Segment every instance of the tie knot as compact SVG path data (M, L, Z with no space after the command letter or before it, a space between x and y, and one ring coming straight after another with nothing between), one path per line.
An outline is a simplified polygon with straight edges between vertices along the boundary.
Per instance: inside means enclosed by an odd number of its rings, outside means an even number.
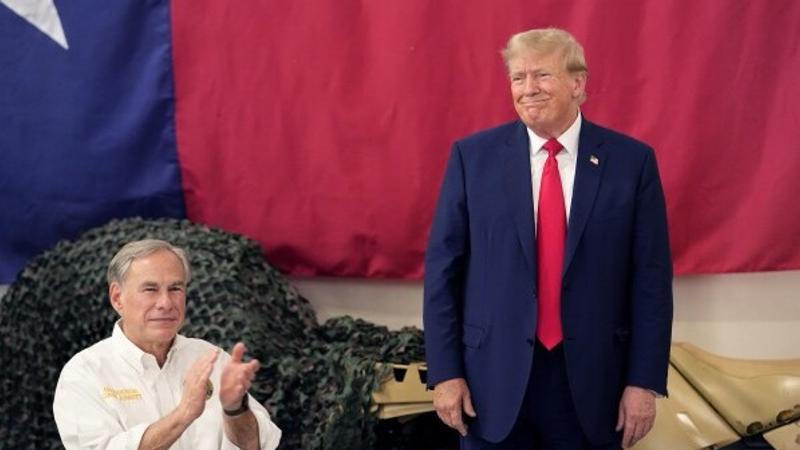
M563 147L556 139L552 138L547 140L543 146L543 147L549 154L549 156L555 157L560 151Z

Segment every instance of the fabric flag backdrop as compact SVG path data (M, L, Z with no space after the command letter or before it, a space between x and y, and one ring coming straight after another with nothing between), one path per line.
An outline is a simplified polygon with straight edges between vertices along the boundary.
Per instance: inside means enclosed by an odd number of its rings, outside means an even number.
M364 0L272 1L156 0L0 0L0 282L10 282L27 260L55 243L118 216L183 217L257 238L274 266L296 275L420 278L429 224L452 140L515 118L499 50L513 32L550 25L569 29L585 45L590 71L585 117L640 138L655 147L666 191L676 273L695 273L800 269L800 215L793 199L800 190L800 126L795 106L800 97L800 1L780 0L766 2L537 0L383 2Z

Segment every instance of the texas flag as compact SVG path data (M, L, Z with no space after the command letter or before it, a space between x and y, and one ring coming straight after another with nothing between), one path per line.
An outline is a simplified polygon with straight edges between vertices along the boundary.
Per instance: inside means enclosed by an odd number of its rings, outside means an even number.
M0 282L9 283L30 258L54 245L60 239L69 238L118 216L186 217L175 133L175 103L169 6L167 2L115 1L0 0L0 215Z
M499 52L510 34L535 27L556 26L570 30L585 47L589 66L588 101L581 107L584 117L644 140L655 148L666 193L675 271L683 273L800 269L800 214L796 198L800 188L800 123L797 117L800 27L800 2L789 0L762 2L669 1L599 2L594 0L400 1L360 0L0 0L0 283L9 283L33 256L110 219L135 216L187 218L258 239L271 263L291 275L420 278L428 230L450 145L457 138L516 118Z

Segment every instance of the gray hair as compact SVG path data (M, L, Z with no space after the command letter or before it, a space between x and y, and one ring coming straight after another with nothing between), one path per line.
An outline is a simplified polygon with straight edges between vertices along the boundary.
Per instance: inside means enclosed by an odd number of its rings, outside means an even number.
M168 250L177 256L183 265L187 285L191 279L191 270L186 251L179 247L174 246L166 241L154 239L143 239L145 240L134 241L126 244L116 253L109 264L107 271L107 280L109 285L115 282L120 284L124 281L131 264L137 258L147 256L161 250Z
M583 47L570 33L562 29L552 28L534 29L515 34L510 37L505 48L500 51L507 69L510 60L517 56L521 50L531 50L545 54L550 54L554 52L561 52L565 63L565 69L569 72L574 73L579 72L588 73L588 67L585 60Z

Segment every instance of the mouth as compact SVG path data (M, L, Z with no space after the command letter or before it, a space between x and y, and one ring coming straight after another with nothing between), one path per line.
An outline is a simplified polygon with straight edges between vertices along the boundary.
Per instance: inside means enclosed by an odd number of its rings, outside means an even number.
M177 321L177 318L152 318L147 320L151 321L149 322L162 323L173 323Z
M545 99L539 99L533 100L527 99L529 100L523 100L519 101L520 106L531 107L535 107L544 105L549 100Z

